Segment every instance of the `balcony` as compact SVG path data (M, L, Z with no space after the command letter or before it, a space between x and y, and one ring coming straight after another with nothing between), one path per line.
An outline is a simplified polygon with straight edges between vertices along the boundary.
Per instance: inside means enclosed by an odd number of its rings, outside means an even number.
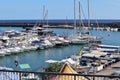
M6 70L0 70L0 80L120 80L120 76L105 75L88 75L78 74L74 74L60 73L53 73L39 72L34 72L24 71L20 71Z

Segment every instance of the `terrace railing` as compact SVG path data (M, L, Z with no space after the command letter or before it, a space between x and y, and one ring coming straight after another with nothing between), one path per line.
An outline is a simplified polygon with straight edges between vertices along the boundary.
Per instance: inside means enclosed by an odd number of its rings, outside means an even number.
M106 75L90 75L78 74L74 74L60 73L56 73L48 72L50 73L46 72L34 72L24 71L20 71L6 70L0 70L0 80L120 80L120 76L116 76Z

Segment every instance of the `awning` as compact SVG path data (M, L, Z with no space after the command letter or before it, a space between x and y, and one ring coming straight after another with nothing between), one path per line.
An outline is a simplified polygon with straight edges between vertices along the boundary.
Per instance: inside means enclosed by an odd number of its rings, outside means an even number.
M30 65L28 64L21 64L18 66L22 69L29 69L30 67Z

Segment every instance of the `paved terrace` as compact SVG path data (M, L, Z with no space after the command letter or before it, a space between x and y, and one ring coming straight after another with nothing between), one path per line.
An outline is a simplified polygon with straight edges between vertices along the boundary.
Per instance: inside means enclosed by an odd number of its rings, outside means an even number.
M120 70L120 60L119 62L112 64L108 66L102 70L96 73L95 75L110 75L114 72L118 70Z

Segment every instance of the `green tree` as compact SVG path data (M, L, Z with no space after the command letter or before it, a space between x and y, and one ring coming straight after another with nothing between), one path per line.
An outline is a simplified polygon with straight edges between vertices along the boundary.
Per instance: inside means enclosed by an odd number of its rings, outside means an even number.
M45 68L45 72L59 72L60 71L62 67L62 63L50 63L48 67Z

